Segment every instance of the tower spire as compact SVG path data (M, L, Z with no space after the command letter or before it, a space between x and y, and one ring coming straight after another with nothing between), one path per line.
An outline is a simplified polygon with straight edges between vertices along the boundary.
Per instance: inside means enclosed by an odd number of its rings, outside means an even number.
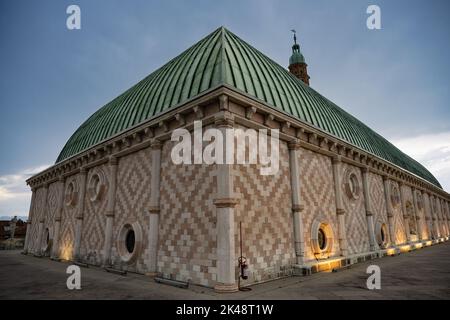
M289 60L289 71L294 75L301 80L307 85L309 86L309 80L310 78L307 72L307 65L305 61L304 57L300 51L300 45L297 43L296 30L292 28L294 43L292 47L292 54Z

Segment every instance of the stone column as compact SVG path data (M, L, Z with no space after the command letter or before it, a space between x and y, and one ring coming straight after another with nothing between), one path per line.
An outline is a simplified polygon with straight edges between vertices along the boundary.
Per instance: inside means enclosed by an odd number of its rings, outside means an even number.
M60 226L62 217L64 201L65 183L65 178L61 176L59 179L61 191L59 197L57 210L54 219L54 232L52 250L51 254L51 258L55 259L59 259L59 246Z
M411 241L411 232L409 224L409 219L413 218L411 217L409 217L409 212L407 212L406 203L403 188L403 183L400 183L399 187L400 189L401 206L402 212L403 217L405 226L405 230L407 241L409 244Z
M450 206L449 202L448 202L444 200L444 207L445 205L447 209L446 210L446 214L448 230L448 236L450 236Z
M363 191L365 208L366 217L368 229L368 234L370 247L370 251L374 251L378 249L378 245L376 241L374 226L373 214L371 206L370 198L369 185L369 180L368 182L369 171L367 165L366 167L362 168L363 187Z
M441 202L442 218L445 230L445 232L444 236L447 237L449 234L449 227L447 215L446 208L446 203L444 199L441 199Z
M426 192L422 192L422 194L424 201L424 208L426 224L427 227L428 239L433 239L434 229L432 218L432 209L431 196L427 193ZM426 196L428 204L428 207L425 206L425 196Z
M387 176L383 176L384 187L385 197L386 206L388 223L389 231L389 236L390 244L391 248L396 246L395 241L395 237L394 222L392 208L391 202L390 191L389 180Z
M217 222L216 226L217 230L217 283L214 288L216 292L236 292L238 289L236 282L236 277L235 270L236 266L235 249L235 243L234 208L238 201L234 197L234 192L232 170L232 164L217 164L217 197L214 201L216 208ZM227 137L226 130L233 128L234 121L232 115L226 111L223 111L216 116L215 123L217 127L221 132L223 137ZM228 142L226 138L224 140L224 151Z
M151 181L150 190L149 219L148 241L149 245L149 262L148 269L149 275L154 276L157 272L157 259L158 249L159 227L160 201L160 191L161 169L161 154L162 144L158 139L154 139L151 144L152 153L151 158Z
M114 213L116 195L117 179L117 175L118 161L116 157L112 156L109 160L109 185L107 199L106 217L105 240L103 256L103 264L105 267L111 265L111 258L112 236L113 226L115 211Z
M447 215L447 207L446 203L444 199L442 199L441 202L441 206L443 214L442 213L446 229L446 236L449 236L450 232L449 223Z
M32 222L34 205L36 196L36 190L35 188L31 188L32 194L30 205L28 218L27 221L27 225L26 234L24 242L24 248L23 252L24 254L28 254L28 252L30 237Z
M292 201L293 227L294 225L294 244L296 259L296 264L301 265L304 263L304 239L303 220L302 216L303 206L301 205L300 182L300 170L298 161L300 145L298 141L288 143L289 152L290 172L291 179Z
M343 208L342 195L342 185L341 181L342 171L342 164L340 155L333 158L333 172L335 192L336 210L338 221L338 233L340 250L341 256L346 256L348 255L346 231L345 218L345 209Z
M423 240L422 234L423 234L422 222L420 221L421 219L419 211L418 203L417 198L417 191L414 187L412 190L413 197L413 201L414 209L415 214L416 228L418 235L418 239L419 241ZM422 198L422 203L423 201L423 196ZM423 202L422 205L423 206L424 206Z
M82 167L80 171L80 192L79 205L78 209L76 216L75 235L74 254L74 260L77 261L81 260L80 254L81 242L82 232L82 228L84 212L85 201L86 187L86 182L87 172L86 168Z
M43 189L44 187L44 193L43 195L44 199L41 218L40 216L39 218L38 235L36 244L37 248L34 253L39 256L42 255L42 238L44 230L45 217L47 213L47 208L48 188L48 184L44 184Z
M439 237L439 231L437 218L437 214L435 209L437 209L435 205L435 200L434 196L430 194L429 198L430 200L431 217L431 221L434 235L434 239L440 238Z

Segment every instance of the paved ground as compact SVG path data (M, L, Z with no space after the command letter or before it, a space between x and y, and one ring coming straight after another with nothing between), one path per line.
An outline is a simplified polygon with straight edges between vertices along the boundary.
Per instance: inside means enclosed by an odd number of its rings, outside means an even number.
M156 283L149 277L133 274L124 276L111 274L97 268L82 268L81 290L67 290L66 285L67 274L65 272L68 264L22 255L17 251L0 251L0 299L450 299L450 243L449 242L393 257L388 257L353 266L349 269L331 273L321 273L306 277L292 277L253 286L252 291L233 294L216 294L213 290L192 285L189 289L182 289ZM381 269L381 290L367 290L366 285L366 267L371 264L377 264Z

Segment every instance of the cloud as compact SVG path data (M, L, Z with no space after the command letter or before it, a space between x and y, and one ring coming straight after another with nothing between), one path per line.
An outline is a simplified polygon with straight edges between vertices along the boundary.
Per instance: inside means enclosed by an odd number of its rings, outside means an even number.
M0 216L12 216L16 215L24 216L28 215L29 206L31 197L31 193L30 189L26 184L25 180L37 173L49 167L51 165L44 165L36 167L25 169L15 173L0 176Z
M425 166L439 181L444 189L448 192L450 191L450 132L440 132L442 133L421 135L413 137L405 138L394 140L392 142L403 151Z

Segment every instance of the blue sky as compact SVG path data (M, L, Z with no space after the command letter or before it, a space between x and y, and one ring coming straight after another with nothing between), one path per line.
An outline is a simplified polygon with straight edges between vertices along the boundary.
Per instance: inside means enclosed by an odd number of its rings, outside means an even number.
M53 163L66 141L79 125L96 110L160 66L218 27L223 25L279 63L287 67L292 41L290 29L296 29L309 68L311 86L374 129L425 165L440 181L446 190L450 192L450 64L448 60L450 45L449 1L367 1L361 0L271 1L267 0L239 1L115 1L111 0L81 1L43 0L39 1L1 0L0 5L0 37L2 48L0 52L0 126L0 215L27 214L30 194L23 179ZM66 7L75 3L81 7L82 29L70 31L66 27ZM381 7L382 30L366 29L366 9L371 3Z

